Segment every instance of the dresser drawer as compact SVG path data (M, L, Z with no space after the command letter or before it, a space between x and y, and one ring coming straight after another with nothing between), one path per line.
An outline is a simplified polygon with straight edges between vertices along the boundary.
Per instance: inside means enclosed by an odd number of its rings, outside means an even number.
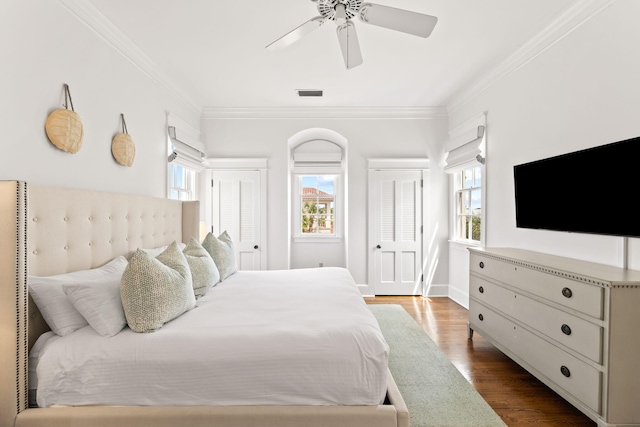
M603 331L602 327L513 291L475 276L470 276L470 293L471 297L515 319L533 329L598 363L602 363L602 349Z
M470 257L470 269L472 274L489 277L550 301L599 319L603 318L603 291L602 287L573 280L508 262L472 253Z
M485 338L498 343L518 358L517 362L523 362L532 367L553 383L560 387L580 401L596 413L601 413L601 372L584 362L557 347L528 330L519 326L487 307L471 299L469 317L472 329L476 324L480 334L486 334Z

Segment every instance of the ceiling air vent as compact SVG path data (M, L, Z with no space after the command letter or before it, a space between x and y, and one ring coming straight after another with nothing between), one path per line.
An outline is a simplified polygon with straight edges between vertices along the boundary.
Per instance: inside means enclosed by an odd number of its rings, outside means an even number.
M299 97L321 97L323 96L323 92L322 90L304 89L297 89L296 92L297 92Z

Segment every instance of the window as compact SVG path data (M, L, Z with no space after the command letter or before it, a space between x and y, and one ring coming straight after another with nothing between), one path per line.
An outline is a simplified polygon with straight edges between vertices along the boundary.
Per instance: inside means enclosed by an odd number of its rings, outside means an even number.
M195 191L195 178L196 172L182 165L175 163L171 163L169 166L169 198L179 200L196 200Z
M301 175L299 178L299 190L298 194L300 210L299 209L300 221L300 235L318 235L335 236L335 199L336 179L336 175Z
M314 138L301 143L291 148L290 190L291 234L294 243L337 243L342 242L344 235L345 205L344 201L346 177L345 170L346 166L345 154L341 145L327 139Z
M455 213L454 240L465 240L480 243L481 239L482 197L482 167L479 165L463 169L453 174L454 186Z

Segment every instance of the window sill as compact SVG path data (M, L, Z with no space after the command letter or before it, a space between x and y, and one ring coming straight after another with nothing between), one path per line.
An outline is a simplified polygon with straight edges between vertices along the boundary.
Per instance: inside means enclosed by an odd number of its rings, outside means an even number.
M480 247L482 246L481 242L468 240L455 240L451 239L450 238L449 243L450 244L465 248L468 247Z
M336 236L298 236L293 238L293 243L337 243L342 242L342 237Z

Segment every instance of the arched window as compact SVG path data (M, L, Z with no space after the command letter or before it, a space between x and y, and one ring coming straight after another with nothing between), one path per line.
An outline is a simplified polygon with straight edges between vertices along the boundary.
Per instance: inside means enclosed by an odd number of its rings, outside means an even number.
M343 136L332 130L320 128L311 128L299 132L288 139L289 155L289 236L288 255L291 269L317 266L340 266L344 267L348 265L347 190L347 141Z
M342 147L332 142L324 140L312 140L300 144L293 150L292 187L292 214L293 234L294 238L340 238L343 234L343 191Z

